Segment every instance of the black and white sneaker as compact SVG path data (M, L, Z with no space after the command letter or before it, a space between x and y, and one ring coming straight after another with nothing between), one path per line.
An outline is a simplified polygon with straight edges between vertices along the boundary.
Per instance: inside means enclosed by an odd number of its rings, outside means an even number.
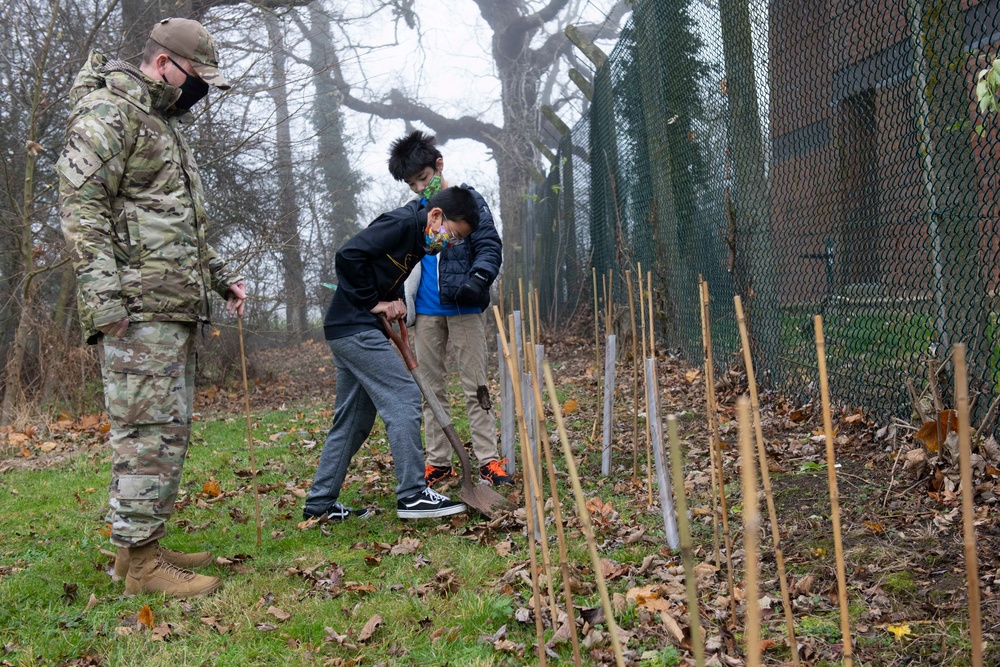
M428 487L421 492L397 501L397 516L402 519L411 519L443 517L466 512L468 507L463 503L454 501Z
M307 520L312 519L319 519L321 523L330 522L341 522L351 518L360 519L368 518L372 513L369 508L354 509L346 506L336 500L334 503L324 510L318 511L306 507L303 511L303 518Z

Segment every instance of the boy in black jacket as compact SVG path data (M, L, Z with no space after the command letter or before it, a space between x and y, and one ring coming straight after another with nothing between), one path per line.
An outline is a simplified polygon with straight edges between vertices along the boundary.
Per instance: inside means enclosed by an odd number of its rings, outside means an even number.
M480 397L487 396L487 349L484 313L490 302L490 286L499 274L502 260L502 243L486 200L470 186L462 184L476 199L481 217L478 227L465 243L436 255L424 257L406 281L407 323L414 325L416 354L426 385L442 405L447 405L450 374L446 362L449 357L458 366L474 454L480 466L480 477L494 485L511 484L511 479L505 467L509 462L498 453L494 413ZM444 176L444 158L436 146L436 138L416 130L392 143L388 163L389 171L396 180L405 182L416 195L427 198L449 185ZM454 474L451 462L453 453L443 430L436 422L429 406L424 402L426 481L431 486Z
M351 459L370 433L377 412L384 420L397 478L397 515L401 518L441 517L465 512L466 506L430 489L425 482L420 430L421 396L418 387L384 331L379 314L391 321L406 317L402 285L414 266L426 255L461 243L479 226L479 213L475 198L466 190L455 187L440 191L424 205L418 199L382 215L342 246L336 256L337 288L324 321L325 334L337 368L335 415L303 513L306 519L344 520L352 517L365 518L371 513L368 509L352 509L337 501Z

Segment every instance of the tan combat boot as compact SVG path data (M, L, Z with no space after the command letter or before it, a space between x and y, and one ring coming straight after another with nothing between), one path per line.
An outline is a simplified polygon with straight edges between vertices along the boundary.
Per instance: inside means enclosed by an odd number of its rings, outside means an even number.
M161 592L172 597L184 598L210 594L216 591L221 584L220 578L199 575L171 564L162 557L157 541L140 547L129 548L129 568L126 576L125 591L126 595L133 595L143 592Z
M192 569L206 566L212 563L212 554L206 551L189 553L173 550L160 546L159 550L160 556L170 564L183 569ZM129 548L118 547L111 581L118 581L124 578L128 572L130 560Z

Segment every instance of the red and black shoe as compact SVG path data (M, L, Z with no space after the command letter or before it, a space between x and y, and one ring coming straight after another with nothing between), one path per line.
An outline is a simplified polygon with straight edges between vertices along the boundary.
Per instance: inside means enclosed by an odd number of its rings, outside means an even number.
M514 483L512 479L507 473L504 467L509 461L505 457L504 459L496 460L490 462L480 468L481 478L487 481L494 486L506 485Z
M428 464L425 468L425 481L428 486L429 487L447 478L455 475L452 466L436 466Z

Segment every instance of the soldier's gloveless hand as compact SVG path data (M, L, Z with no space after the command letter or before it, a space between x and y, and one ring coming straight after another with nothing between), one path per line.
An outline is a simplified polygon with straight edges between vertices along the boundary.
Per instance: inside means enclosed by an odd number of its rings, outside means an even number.
M232 315L243 316L246 297L246 283L242 280L230 285L227 296L226 310Z

